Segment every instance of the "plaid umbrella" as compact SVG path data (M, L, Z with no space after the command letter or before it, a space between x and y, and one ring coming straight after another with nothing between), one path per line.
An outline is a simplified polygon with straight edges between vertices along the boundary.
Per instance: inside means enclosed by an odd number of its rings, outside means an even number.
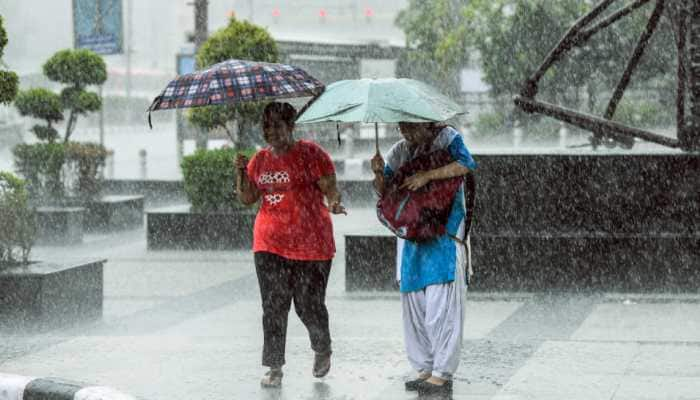
M206 69L179 76L170 82L159 96L155 98L148 109L149 115L149 125L151 125L150 112L158 110L227 104L242 102L313 96L321 94L325 87L322 83L301 69L287 64L269 63L233 59L212 65Z

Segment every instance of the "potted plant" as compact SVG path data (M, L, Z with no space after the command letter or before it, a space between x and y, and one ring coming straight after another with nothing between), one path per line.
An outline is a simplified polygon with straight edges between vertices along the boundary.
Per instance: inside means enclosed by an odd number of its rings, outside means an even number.
M35 214L29 203L29 195L24 181L9 173L0 171L0 253L0 329L15 328L23 331L27 328L47 328L80 320L97 318L102 315L103 285L102 281L104 260L94 260L86 262L63 264L54 260L50 263L30 260L29 256L37 234Z

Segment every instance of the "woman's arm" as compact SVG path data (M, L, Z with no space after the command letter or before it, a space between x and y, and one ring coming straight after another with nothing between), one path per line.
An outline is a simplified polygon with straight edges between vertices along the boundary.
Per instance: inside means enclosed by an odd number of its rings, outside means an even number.
M236 170L236 190L237 196L240 202L246 205L249 205L257 202L260 197L260 193L248 176L246 169L248 162L247 157L239 154L234 163Z
M407 188L414 191L420 188L433 180L446 179L464 175L470 172L470 169L456 161L439 168L427 171L421 171L403 181L401 188Z
M329 211L334 214L343 214L347 215L346 209L342 204L342 198L340 193L337 188L337 182L335 174L323 176L318 180L318 185L321 191L327 199Z

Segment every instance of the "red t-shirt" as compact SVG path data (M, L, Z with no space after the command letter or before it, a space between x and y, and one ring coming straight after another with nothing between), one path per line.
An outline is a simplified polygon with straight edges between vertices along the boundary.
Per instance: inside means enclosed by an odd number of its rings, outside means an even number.
M255 221L253 251L273 253L289 259L298 260L331 260L335 253L331 218L328 210L324 203L324 196L317 183L320 178L334 173L334 165L329 155L318 145L310 141L298 140L286 154L275 155L270 148L261 149L249 162L247 172L249 177L261 193L262 203Z

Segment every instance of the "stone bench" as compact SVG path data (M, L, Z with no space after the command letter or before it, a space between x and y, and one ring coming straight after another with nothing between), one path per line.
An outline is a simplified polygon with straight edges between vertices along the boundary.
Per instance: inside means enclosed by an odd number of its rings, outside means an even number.
M144 204L144 196L140 195L105 195L98 199L87 204L87 213L85 221L85 228L88 230L110 230L139 227L143 226Z
M621 234L574 233L552 235L527 232L518 232L496 235L471 235L472 259L475 275L472 281L472 289L483 290L514 290L533 291L556 290L616 290L623 291L688 290L697 291L700 287L700 233L680 234L650 233L633 235ZM396 240L395 236L377 235L345 235L346 290L392 290L395 286Z
M102 317L103 295L103 267L106 260L91 260L87 261L60 264L45 262L37 262L26 265L0 269L0 329L45 329L63 326L74 322L98 319Z
M54 207L46 206L36 208L37 236L36 243L42 245L69 245L82 243L83 237L83 227L86 209L82 207Z

